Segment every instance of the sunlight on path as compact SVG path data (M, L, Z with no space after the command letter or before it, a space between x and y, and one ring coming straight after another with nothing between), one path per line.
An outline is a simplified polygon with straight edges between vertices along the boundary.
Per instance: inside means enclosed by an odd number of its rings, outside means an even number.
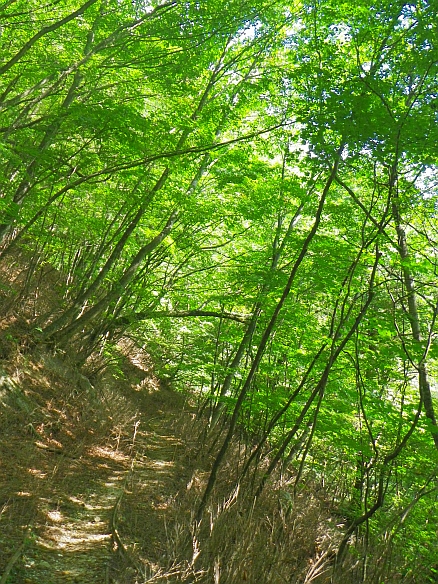
M119 547L113 540L112 528L114 511L121 500L120 522L127 539L126 546L128 550L139 549L131 541L142 540L153 546L153 553L146 561L152 565L160 551L165 527L164 515L168 507L169 495L175 490L176 478L175 456L183 444L172 435L171 427L172 418L164 414L160 417L143 421L141 425L148 429L138 431L134 451L128 456L119 450L106 447L93 447L78 461L64 460L62 465L57 471L58 479L54 490L49 497L41 497L39 504L39 519L35 529L35 542L28 549L25 560L27 575L22 581L26 584L60 584L64 583L91 584L103 584L119 581L114 562L114 553Z
M73 582L87 584L103 584L108 581L108 570L112 552L111 547L110 518L114 505L123 487L123 480L129 470L129 464L119 458L115 463L111 452L107 452L112 465L117 464L120 468L108 476L108 469L103 469L101 464L96 464L93 478L89 464L94 460L87 457L83 466L76 467L67 485L57 485L56 490L49 499L40 499L39 521L35 528L36 537L34 545L29 550L27 560L28 576L24 581L30 584L57 584ZM94 456L95 452L91 451L88 456ZM105 454L100 452L101 457Z
M129 366L124 381L110 375L101 381L100 402L90 403L86 394L72 394L70 383L65 378L51 377L38 363L21 367L21 385L30 389L35 417L26 425L12 412L9 417L7 430L0 445L0 518L3 530L0 534L0 579L10 584L131 584L136 580L135 573L158 569L165 554L167 535L166 530L171 521L172 502L184 481L183 444L175 435L175 423L183 410L178 395L161 387L157 380L138 368Z

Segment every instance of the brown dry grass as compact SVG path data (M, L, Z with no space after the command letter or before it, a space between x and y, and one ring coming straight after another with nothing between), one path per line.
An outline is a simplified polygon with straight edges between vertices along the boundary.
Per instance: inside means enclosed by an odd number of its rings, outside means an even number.
M40 347L23 354L17 345L16 351L0 363L3 373L23 405L10 392L4 395L1 419L0 461L2 472L0 482L0 503L2 530L0 534L0 575L9 569L15 551L21 549L20 557L16 559L6 582L14 583L101 582L133 582L143 560L133 558L147 550L147 562L156 563L160 558L158 542L151 553L150 544L165 539L165 524L175 488L185 473L173 462L182 443L173 436L171 412L178 413L180 400L176 394L158 386L156 379L132 362L125 361L126 378L115 380L108 371L88 387L66 361L42 351ZM126 545L116 540L126 523L129 529L123 536ZM141 505L143 495L148 505Z
M308 477L304 477L303 488L294 495L294 476L273 476L255 505L249 480L236 487L236 476L250 447L236 439L230 448L203 519L199 525L193 520L207 481L215 450L209 454L208 444L221 444L221 435L210 436L207 444L202 443L206 422L198 417L188 401L155 378L152 359L129 339L122 339L107 358L95 352L79 372L75 352L58 354L33 341L32 328L35 316L54 313L62 306L58 274L48 267L38 271L34 280L26 281L26 266L33 258L18 251L7 266L0 264L0 298L3 302L0 324L0 420L0 584L144 584L148 583L251 584L359 584L380 584L378 567L363 580L360 561L350 556L340 577L332 578L334 554L342 537L343 525L332 512L330 498ZM257 471L259 478L268 458ZM396 574L388 583L401 581Z

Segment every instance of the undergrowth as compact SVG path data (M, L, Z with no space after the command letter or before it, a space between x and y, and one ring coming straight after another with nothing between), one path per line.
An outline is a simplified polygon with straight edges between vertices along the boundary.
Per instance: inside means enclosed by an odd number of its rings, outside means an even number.
M255 501L253 486L260 479L269 462L268 446L255 473L236 483L243 462L251 450L250 439L236 436L229 450L201 522L195 520L213 460L226 430L226 424L209 431L209 420L193 395L177 393L155 376L152 356L126 336L96 347L86 358L73 347L61 349L39 343L32 324L35 314L49 314L63 303L56 292L56 271L49 270L33 282L24 281L19 255L12 271L2 268L3 283L0 292L4 300L0 326L0 347L1 457L3 472L0 484L0 519L1 525L0 584L79 582L113 584L180 583L219 584L302 584L415 583L430 582L418 568L404 569L391 540L378 533L355 531L343 566L336 566L336 554L349 520L331 492L309 470L304 473L297 489L295 467L273 474L259 498ZM73 565L83 565L74 580L59 572L54 556L68 553L60 545L63 516L85 524L89 519L84 510L100 515L94 522L105 546L68 547ZM92 502L107 489L108 507Z

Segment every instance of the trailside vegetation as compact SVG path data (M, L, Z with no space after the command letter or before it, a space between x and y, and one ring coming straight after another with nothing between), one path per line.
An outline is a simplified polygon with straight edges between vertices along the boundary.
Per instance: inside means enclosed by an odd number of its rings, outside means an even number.
M32 339L60 351L73 346L84 363L95 349L109 353L119 338L128 337L151 353L163 378L198 397L201 447L212 454L210 471L194 514L194 530L207 521L212 498L226 455L235 437L245 435L247 444L232 480L236 492L257 502L268 486L289 472L288 497L318 485L344 520L342 534L323 571L308 575L307 583L328 575L336 582L435 582L437 577L438 465L437 399L438 395L437 285L438 255L438 28L436 0L354 2L204 0L200 2L11 0L0 3L0 260L12 269L18 251L27 257L18 295L4 304L3 314L40 297L45 273L52 272L61 302L28 316Z

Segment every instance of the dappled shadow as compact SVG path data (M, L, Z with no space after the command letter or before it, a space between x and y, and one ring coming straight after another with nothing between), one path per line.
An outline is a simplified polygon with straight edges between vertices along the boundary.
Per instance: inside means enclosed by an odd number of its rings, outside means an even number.
M13 583L55 584L63 582L102 582L102 572L108 565L111 554L109 519L116 498L122 486L123 480L130 467L130 458L108 450L95 453L92 447L77 459L72 459L61 451L53 452L35 447L32 456L28 444L18 457L2 458L3 475L10 479L0 484L0 496L4 502L2 522L9 527L0 537L3 550L1 562L4 570L18 548L23 547L20 559L16 561L11 571Z
M173 424L175 412L167 410L166 414L159 415L151 420L146 420L145 430L138 432L137 455L118 510L117 524L119 532L128 552L141 565L141 569L145 577L169 563L169 531L175 522L175 501L180 491L184 489L190 477L190 468L183 464L184 456L184 445L174 434ZM123 563L121 569L119 564L111 572L111 581L118 584L132 583L130 575L123 572Z
M182 409L181 399L170 390L162 387L140 362L125 364L125 380L101 379L101 386L95 385L99 400L92 399L66 378L44 368L39 360L28 355L4 366L26 400L26 409L10 408L1 412L2 437L0 441L0 506L2 529L0 533L0 574L10 574L5 581L17 584L59 584L64 583L101 584L134 582L136 572L161 560L165 556L166 527L172 519L172 503L179 489L188 479L189 471L180 461L183 456L183 445L174 433L174 424Z

